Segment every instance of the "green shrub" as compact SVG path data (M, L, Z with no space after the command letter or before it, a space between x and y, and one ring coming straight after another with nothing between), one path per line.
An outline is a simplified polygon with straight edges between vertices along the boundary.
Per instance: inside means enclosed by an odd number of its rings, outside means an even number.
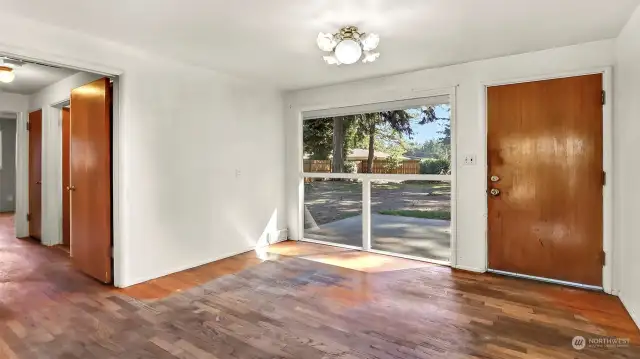
M418 210L382 210L377 213L384 215L389 215L407 217L428 219L451 220L451 211L440 211Z
M420 165L420 174L450 174L451 172L450 160L442 158L429 158L421 160Z
M344 164L344 173L357 173L358 166L358 162L356 161L345 161Z

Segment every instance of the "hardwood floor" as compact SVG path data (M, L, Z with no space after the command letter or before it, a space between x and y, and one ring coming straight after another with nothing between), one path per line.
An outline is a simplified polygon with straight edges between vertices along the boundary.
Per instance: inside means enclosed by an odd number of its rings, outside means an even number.
M117 289L102 285L74 270L65 252L55 248L46 248L32 241L13 238L12 217L0 216L0 358L336 358L344 359L459 358L640 358L640 334L617 298L608 295L522 280L452 270L446 267L311 244L287 242L124 289ZM614 336L631 339L630 347L603 349L586 347L582 352L572 348L571 339L579 335L587 338Z

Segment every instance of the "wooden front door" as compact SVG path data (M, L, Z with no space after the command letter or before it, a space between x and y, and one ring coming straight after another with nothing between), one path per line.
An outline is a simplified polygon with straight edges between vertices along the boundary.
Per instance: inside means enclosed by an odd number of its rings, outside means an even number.
M70 162L70 225L72 261L80 270L105 283L111 283L112 277L111 248L112 244L111 227L111 94L109 79L103 78L73 90L71 94L71 116L69 156Z
M603 143L602 74L492 87L488 87L488 264L491 269L602 287L603 247Z
M29 236L42 241L41 231L42 215L42 110L29 113L29 187L29 212L28 216L29 226Z
M62 214L62 230L63 244L69 247L70 243L70 193L67 189L70 185L69 147L70 141L70 108L63 108L62 111L62 190L63 195L62 204L63 211Z

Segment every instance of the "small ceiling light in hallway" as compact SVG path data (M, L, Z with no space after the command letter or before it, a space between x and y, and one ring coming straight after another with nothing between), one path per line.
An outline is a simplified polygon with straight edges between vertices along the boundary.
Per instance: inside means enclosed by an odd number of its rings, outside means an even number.
M8 83L12 82L15 78L15 74L12 68L11 67L1 66L0 64L0 82L7 83Z
M372 33L363 33L359 32L357 27L353 26L342 27L339 32L335 34L325 33L319 33L317 40L318 47L323 51L327 52L331 52L331 54L323 57L326 63L338 65L343 64L353 64L361 59L363 63L373 62L378 58L380 54L372 51L376 49L379 43L379 35Z

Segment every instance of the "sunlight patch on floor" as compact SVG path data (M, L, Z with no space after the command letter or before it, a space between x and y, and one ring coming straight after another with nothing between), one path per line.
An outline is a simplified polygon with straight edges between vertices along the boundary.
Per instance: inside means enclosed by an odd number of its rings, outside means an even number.
M389 256L363 252L359 251L347 251L338 253L303 256L301 258L322 263L360 271L371 273L385 272L408 269L421 268L433 266L433 264Z

